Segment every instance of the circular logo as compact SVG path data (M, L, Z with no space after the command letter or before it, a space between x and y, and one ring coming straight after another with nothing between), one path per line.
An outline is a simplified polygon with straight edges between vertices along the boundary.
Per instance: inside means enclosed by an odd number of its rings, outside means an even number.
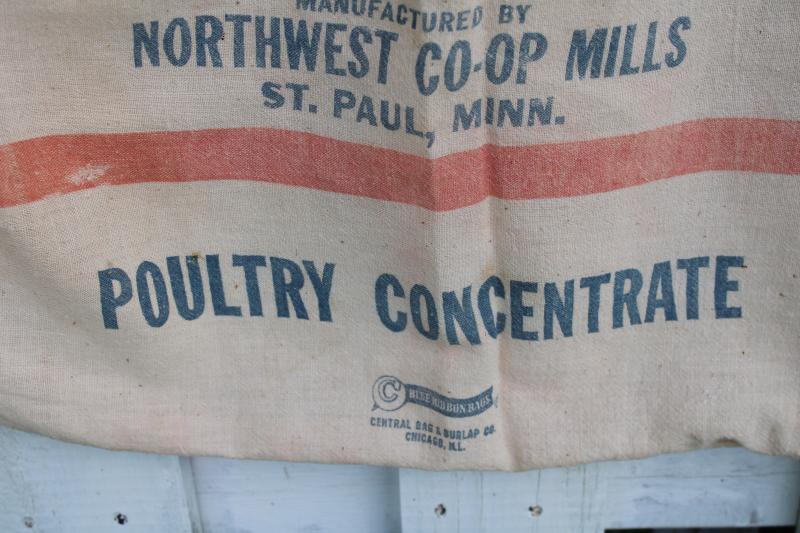
M399 379L393 376L380 376L373 385L372 394L375 408L387 411L394 411L399 409L406 403L407 395L406 387Z

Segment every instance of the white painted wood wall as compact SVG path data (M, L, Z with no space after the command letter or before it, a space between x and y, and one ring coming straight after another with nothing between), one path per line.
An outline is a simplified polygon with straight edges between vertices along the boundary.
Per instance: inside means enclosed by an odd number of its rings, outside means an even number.
M800 462L786 458L768 457L733 448L663 456L643 460L600 463L571 468L551 469L522 473L470 472L437 473L402 469L179 457L108 451L61 442L0 427L0 533L58 532L181 533L342 532L577 532L596 533L608 528L785 525L796 524L800 499Z

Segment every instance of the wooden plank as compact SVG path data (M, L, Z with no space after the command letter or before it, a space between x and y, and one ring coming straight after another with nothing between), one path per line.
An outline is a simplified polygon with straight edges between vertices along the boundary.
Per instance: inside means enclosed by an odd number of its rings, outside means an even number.
M441 473L406 470L400 470L400 487L403 527L404 531L437 532L507 531L511 532L580 531L585 509L587 483L591 484L596 466L588 465L572 468L540 470L513 474L494 472L461 472Z
M0 529L3 533L56 532L106 533L116 531L123 533L192 533L179 461L176 457L110 451L62 442L0 427Z
M511 532L603 532L606 528L681 527L731 527L753 525L791 525L795 523L800 499L800 462L786 458L759 455L736 448L659 456L642 460L599 463L570 468L541 470L522 473L474 472L440 473L406 470L400 470L401 515L404 529L408 531L464 532L501 530Z
M113 531L183 532L190 533L285 531L347 531L400 532L402 523L404 531L468 532L472 531L581 532L599 533L606 528L660 527L665 528L794 524L800 508L800 461L754 454L740 449L724 449L663 456L636 461L610 462L513 474L493 472L458 472L440 473L372 467L322 465L163 456L108 451L64 443L0 427L0 532ZM116 515L125 514L125 525L115 522Z
M605 526L618 528L643 527L728 527L794 525L800 500L800 462L786 458L765 456L740 449L721 449L690 454L667 455L653 460L635 461L615 466L610 463L603 465L604 492L603 505Z
M400 532L398 474L396 469L363 466L333 465L199 458L193 458L192 462L200 511L206 533L227 532L246 533L275 532Z

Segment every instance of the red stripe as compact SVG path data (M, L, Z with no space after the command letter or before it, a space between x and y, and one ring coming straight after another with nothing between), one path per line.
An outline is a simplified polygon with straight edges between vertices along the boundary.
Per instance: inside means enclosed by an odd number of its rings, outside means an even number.
M489 196L506 199L555 198L599 193L696 172L715 170L800 174L800 122L759 119L707 119L677 124L642 133L585 141L517 147L487 146L433 159L297 132L260 128L246 128L175 132L58 135L22 141L0 147L0 207L17 205L100 185L213 180L247 180L291 185L410 204L441 212L474 204ZM93 180L81 182L73 177L87 167L102 175Z

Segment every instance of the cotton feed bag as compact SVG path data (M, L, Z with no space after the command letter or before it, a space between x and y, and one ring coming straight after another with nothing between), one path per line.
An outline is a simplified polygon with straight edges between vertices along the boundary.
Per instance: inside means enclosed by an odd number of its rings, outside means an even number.
M796 1L537 1L516 4L485 1L358 0L170 1L2 1L0 20L0 424L65 440L116 449L285 460L396 465L437 469L523 469L735 444L766 453L800 456L800 6Z

